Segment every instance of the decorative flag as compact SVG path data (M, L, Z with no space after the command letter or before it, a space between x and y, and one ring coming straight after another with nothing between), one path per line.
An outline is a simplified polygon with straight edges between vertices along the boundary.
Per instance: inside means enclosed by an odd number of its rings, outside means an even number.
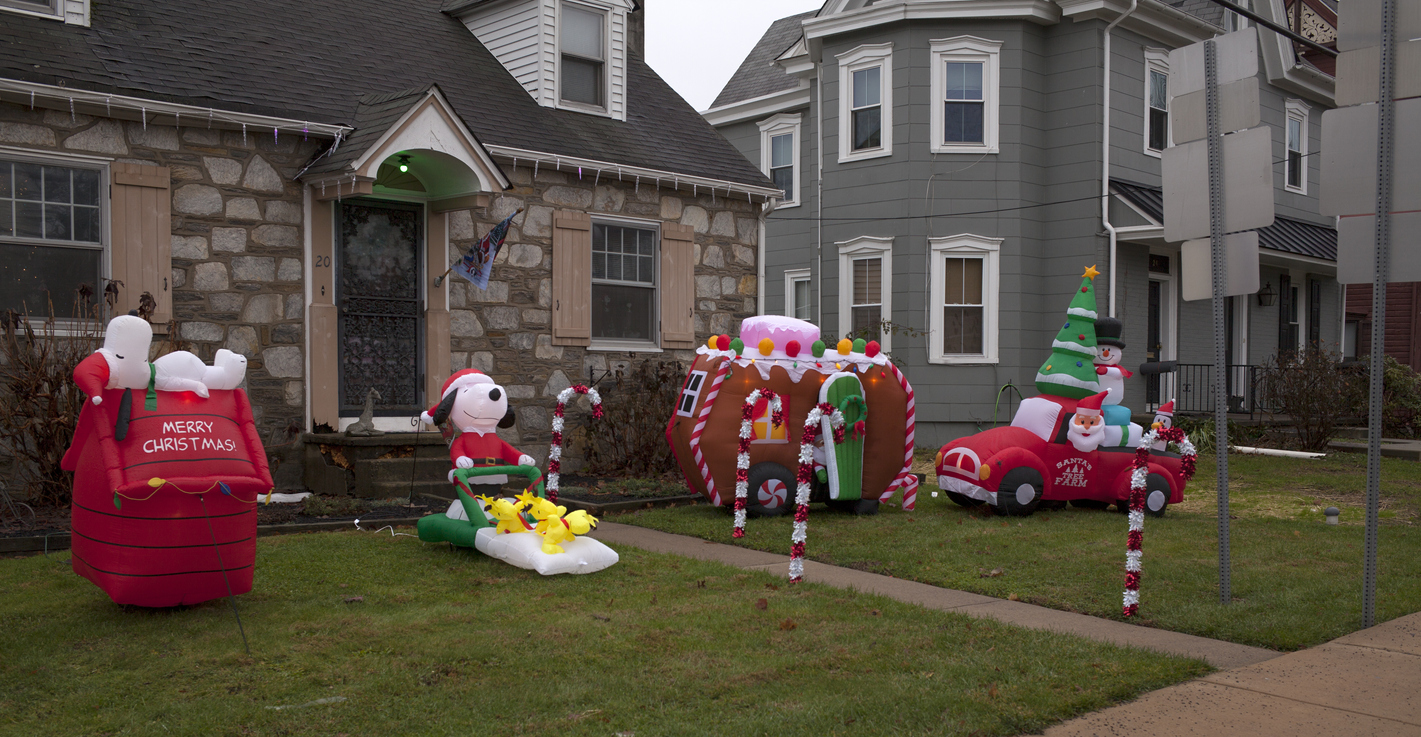
M472 246L453 267L456 272L481 290L487 289L492 263L503 245L511 220L519 213L515 212L493 227L486 236Z

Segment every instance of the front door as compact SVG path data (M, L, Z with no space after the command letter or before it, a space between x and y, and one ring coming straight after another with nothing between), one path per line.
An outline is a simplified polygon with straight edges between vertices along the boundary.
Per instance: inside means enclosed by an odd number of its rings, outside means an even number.
M1161 281L1151 279L1148 283L1147 332L1145 362L1157 362L1162 360L1162 331L1163 285ZM1146 403L1151 407L1158 406L1161 402L1160 391L1161 375L1156 373L1146 375Z
M406 416L418 414L423 408L423 311L421 289L422 266L419 254L423 244L423 207L399 203L353 200L339 203L336 245L336 301L339 325L339 412L344 418L361 414L370 389L376 390L375 416Z

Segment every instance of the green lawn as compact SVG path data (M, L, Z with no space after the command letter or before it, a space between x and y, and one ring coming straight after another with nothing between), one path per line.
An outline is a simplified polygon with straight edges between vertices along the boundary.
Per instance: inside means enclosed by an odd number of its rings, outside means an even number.
M1219 605L1215 463L1204 457L1182 503L1160 518L1146 517L1139 624L1280 650L1291 650L1316 645L1361 627L1365 457L1344 454L1317 461L1234 455L1230 458L1232 529L1232 605ZM985 508L969 511L931 493L937 486L931 482L920 491L917 509L909 513L885 504L877 517L855 518L813 505L808 527L807 555L810 559L1003 598L1015 595L1026 602L1120 620L1127 519L1117 512L1067 508L1023 518L993 517ZM1421 464L1385 459L1376 618L1383 621L1421 609L1421 530L1417 526L1421 495ZM731 517L725 509L697 506L633 512L610 519L787 555L792 522L788 517L749 520L745 539L731 540ZM1342 525L1325 526L1322 508L1342 507Z
M260 539L254 592L238 597L252 653L246 656L226 600L171 610L122 609L69 569L66 554L0 561L0 735L183 734L332 735L438 734L639 735L1019 734L1208 672L1203 663L927 610L878 597L809 584L791 586L768 574L626 548L615 567L589 576L541 577L474 553L383 534L345 532ZM892 513L861 527L874 535L909 522ZM771 524L752 524L753 539L763 539ZM673 510L681 515L706 516L705 508Z

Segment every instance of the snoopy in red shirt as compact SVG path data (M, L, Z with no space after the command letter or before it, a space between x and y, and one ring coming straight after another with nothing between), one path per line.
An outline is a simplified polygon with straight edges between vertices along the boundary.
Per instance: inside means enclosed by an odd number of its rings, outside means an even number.
M514 448L497 435L496 430L514 425L514 415L508 407L507 392L488 376L476 370L467 369L455 373L444 383L441 402L429 411L422 413L420 420L436 426L448 420L463 433L453 442L450 451L451 460L456 468L468 468L511 465L536 466L536 460ZM484 484L502 484L508 479L505 475L471 477L470 482ZM451 469L448 480L453 484L455 472Z

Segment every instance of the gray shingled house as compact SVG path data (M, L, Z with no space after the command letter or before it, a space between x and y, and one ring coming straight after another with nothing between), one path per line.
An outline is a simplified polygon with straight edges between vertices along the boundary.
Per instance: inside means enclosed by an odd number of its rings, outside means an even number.
M508 438L538 458L546 455L554 397L560 389L630 360L693 357L690 348L757 312L760 213L779 190L647 67L641 56L643 5L632 0L255 0L240 2L149 0L0 0L0 308L31 310L51 294L62 311L77 285L124 281L120 311L129 310L146 291L158 301L153 321L161 331L169 321L205 360L223 346L249 357L247 384L264 438L281 443L290 429L343 428L356 419L371 387L377 388L376 427L407 431L453 370L479 368L507 387L519 421ZM486 291L438 274L495 224L520 208ZM289 450L277 486L301 487L302 454Z
M1096 264L1100 308L1123 320L1127 367L1159 359L1181 364L1177 375L1129 379L1126 404L1140 413L1175 396L1184 410L1210 407L1206 366L1212 364L1210 304L1181 300L1179 244L1163 241L1160 151L1168 145L1168 50L1247 24L1206 1L998 0L968 3L927 0L828 0L820 10L775 21L703 116L787 193L766 221L765 310L817 321L828 334L879 330L917 389L921 445L937 444L992 422L999 389L1010 382L1028 395L1085 265ZM1261 232L1261 293L1229 300L1230 393L1238 409L1256 408L1255 368L1283 348L1341 341L1341 287L1335 280L1336 238L1332 220L1316 214L1321 112L1333 106L1329 60L1296 54L1291 43L1261 32L1262 121L1273 128L1277 221ZM1336 8L1323 0L1281 0L1253 5L1265 17L1285 8L1288 22L1326 44L1335 37Z

